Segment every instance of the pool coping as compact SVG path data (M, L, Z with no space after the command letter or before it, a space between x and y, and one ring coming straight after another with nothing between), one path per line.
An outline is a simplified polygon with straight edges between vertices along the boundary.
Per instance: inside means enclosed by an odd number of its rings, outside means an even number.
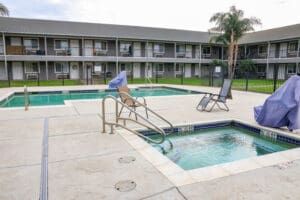
M257 156L226 163L189 170L184 170L168 158L162 154L140 137L126 130L121 130L119 129L115 132L120 135L138 152L147 160L159 171L164 175L176 186L181 186L194 183L206 181L233 175L248 171L262 168L276 165L300 159L300 147L261 156ZM264 127L246 122L238 119L231 118L229 119L192 123L183 123L174 125L175 127L197 125L204 125L210 123L221 123L233 121L251 126L256 128L278 133L287 137L291 137L300 140L300 136L275 129ZM143 129L134 129L138 131Z
M34 90L28 92L30 93L53 94L53 93L57 94L59 91L59 94L74 93L78 93L83 92L81 93L97 92L116 91L116 89L105 89L107 88L99 89L86 89L78 90L80 89L64 90L57 90L53 89L47 90ZM180 88L161 85L156 85L152 86L132 86L128 88L131 89L136 89L134 90L141 88L143 89L148 88L158 88L171 89L180 91L184 91L190 94L180 95L175 95L155 96L144 96L147 97L152 97L150 98L157 97L161 97L170 96L174 97L181 96L190 95L188 96L205 94L206 92L197 91L197 90L184 89ZM29 110L31 108L49 108L66 106L68 107L73 106L72 103L74 102L78 102L97 101L102 100L102 98L98 98L100 99L80 99L68 100L64 100L64 104L60 105L53 105L33 106L29 106ZM12 91L5 94L1 97L0 98L0 105L6 101L8 101L12 96L21 93L25 93L23 92L18 90L16 91ZM12 109L13 110L24 109L24 105L19 107L0 107L0 110L5 109L3 110L8 110Z

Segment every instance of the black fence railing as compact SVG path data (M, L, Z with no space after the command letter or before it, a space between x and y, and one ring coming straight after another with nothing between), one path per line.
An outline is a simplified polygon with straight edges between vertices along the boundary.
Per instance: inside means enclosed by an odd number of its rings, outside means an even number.
M127 82L130 84L147 84L145 83L164 84L189 85L215 87L220 87L224 79L228 76L221 71L213 67L207 67L204 74L203 69L199 78L199 70L184 67L177 68L176 71L160 71L159 67L153 67L151 73L142 73L136 78L137 74L130 71L127 74ZM109 81L116 75L113 74L104 67L102 72L94 72L89 70L76 79L72 78L69 73L62 73L51 80L43 80L46 78L39 73L26 73L24 80L16 80L16 76L13 76L10 71L6 80L0 80L0 87L23 87L24 85L31 86L47 86L82 85L92 85L103 84L108 85ZM279 66L275 65L273 69L273 73L265 76L259 76L255 73L236 73L232 83L232 89L237 90L266 93L272 93L282 85L289 76L282 76L282 71L279 70Z

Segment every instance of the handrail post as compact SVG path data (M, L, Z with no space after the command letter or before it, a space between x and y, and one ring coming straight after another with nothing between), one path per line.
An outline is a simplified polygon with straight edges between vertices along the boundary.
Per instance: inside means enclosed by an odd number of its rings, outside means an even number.
M118 113L118 103L116 100L115 103L116 101L115 106L115 114L116 120L116 124L118 124L118 116L119 118Z

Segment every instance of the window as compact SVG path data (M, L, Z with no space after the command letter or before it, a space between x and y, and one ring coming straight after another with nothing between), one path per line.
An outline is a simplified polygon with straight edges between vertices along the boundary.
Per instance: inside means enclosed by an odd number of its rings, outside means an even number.
M183 45L177 45L176 48L176 52L179 53L185 53L185 45L181 44Z
M154 44L153 50L154 48L154 53L164 53L165 51L165 49L164 44L159 43L155 43L157 44Z
M95 49L99 51L107 51L107 42L105 41L95 41Z
M120 45L120 52L130 52L131 50L131 43L125 42L121 42Z
M120 66L121 71L125 71L130 72L132 71L132 68L130 63L122 63Z
M159 72L164 72L164 64L162 63L158 63L154 64L154 69L158 71Z
M263 65L259 64L258 66L257 64L257 73L265 73L266 71L265 65Z
M296 72L296 65L294 64L288 64L287 67L287 74L295 74Z
M204 46L202 49L202 53L205 55L211 55L211 47L209 46Z
M184 66L184 64L176 64L175 72L176 71L177 72L181 72Z
M39 47L39 43L37 38L32 38L34 39L30 38L25 38L24 41L24 45L26 49L38 49Z
M258 49L258 54L266 54L267 52L267 46L259 46Z
M93 70L94 73L100 73L105 70L106 66L106 63L96 62L94 67Z
M55 63L55 73L68 73L69 71L69 65L68 67L67 63L61 63L63 62L59 63Z
M4 48L3 41L0 41L0 54L4 54Z
M54 40L54 48L58 50L63 49L67 49L68 48L68 44L67 40Z
M291 53L295 53L297 50L297 42L290 42L288 45L288 52Z
M39 73L39 64L36 62L25 62L25 73Z

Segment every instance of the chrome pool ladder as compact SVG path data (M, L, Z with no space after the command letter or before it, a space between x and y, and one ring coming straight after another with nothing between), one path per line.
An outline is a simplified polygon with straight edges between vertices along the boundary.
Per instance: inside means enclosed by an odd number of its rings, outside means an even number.
M113 126L117 127L121 127L145 139L146 140L155 144L161 144L165 141L166 137L166 133L163 129L156 125L151 121L143 116L115 97L111 95L107 95L109 96L105 96L102 100L102 133L106 133L106 125L109 125L111 129L111 133L113 133ZM126 121L130 121L140 125L148 129L156 132L160 134L161 136L160 140L156 140L152 139L151 138L146 136L141 133L126 126ZM114 100L115 104L115 121L108 122L106 119L106 111L105 104L108 99ZM151 113L161 120L165 122L170 128L170 132L171 134L174 130L173 126L170 122L148 107L130 96L130 95L127 94L128 97L132 99L135 103L140 104L141 107L144 107L148 113ZM148 123L148 124L135 120L129 117L121 117L121 115L119 115L119 105L127 109L141 119ZM120 120L123 120L123 124L119 123Z

